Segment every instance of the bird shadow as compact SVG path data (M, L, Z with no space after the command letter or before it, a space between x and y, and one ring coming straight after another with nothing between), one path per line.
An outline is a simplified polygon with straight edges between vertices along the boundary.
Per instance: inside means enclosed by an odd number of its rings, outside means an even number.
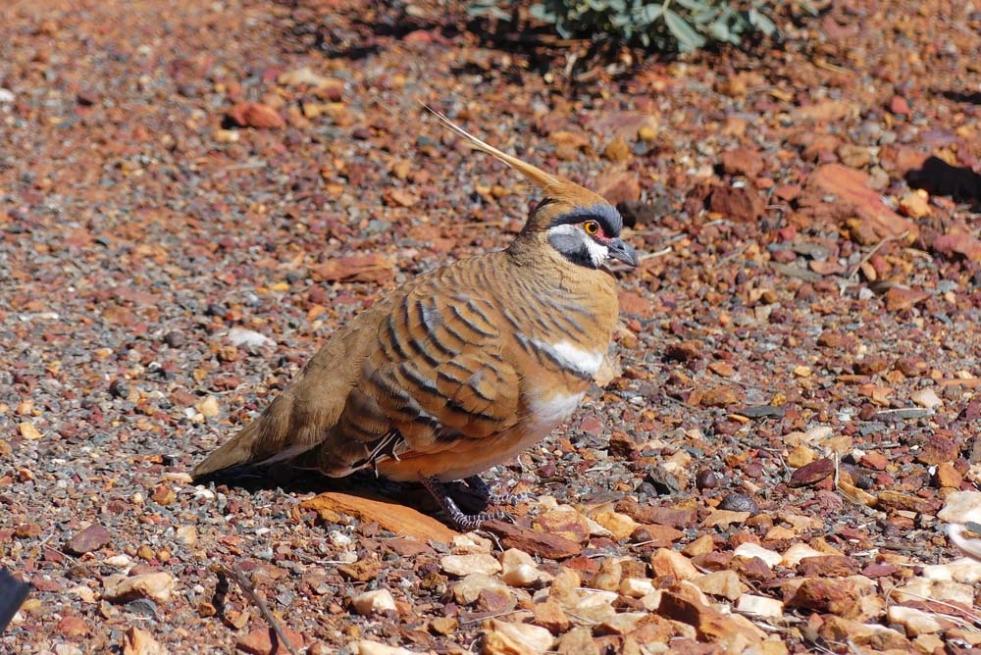
M427 514L436 515L440 510L439 506L421 484L412 482L399 482L376 476L371 470L358 471L344 478L331 478L308 469L301 469L285 464L276 464L270 466L225 470L196 481L201 484L211 483L231 489L238 489L251 494L264 490L278 489L283 492L297 495L337 492L372 500L383 500L407 506ZM453 484L452 497L465 512L479 512L486 508L486 501L463 484Z
M948 196L959 202L970 203L973 212L981 210L981 176L969 167L961 167L953 166L936 156L930 156L924 163L921 168L909 171L905 176L908 184L914 187L924 189L931 195L939 195Z

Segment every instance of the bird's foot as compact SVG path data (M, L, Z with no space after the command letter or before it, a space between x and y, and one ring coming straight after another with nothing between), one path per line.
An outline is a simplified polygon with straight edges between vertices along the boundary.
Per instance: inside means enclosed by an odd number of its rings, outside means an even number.
M429 478L421 480L422 484L438 503L452 525L458 530L466 532L480 529L485 522L495 520L509 521L513 518L506 512L501 511L483 512L472 514L464 513L449 494L443 484L435 478Z
M514 506L522 502L525 502L533 498L532 494L526 493L520 493L514 494L510 493L502 494L494 492L491 488L483 479L476 475L464 479L467 485L474 493L480 496L483 501L489 505L501 505Z

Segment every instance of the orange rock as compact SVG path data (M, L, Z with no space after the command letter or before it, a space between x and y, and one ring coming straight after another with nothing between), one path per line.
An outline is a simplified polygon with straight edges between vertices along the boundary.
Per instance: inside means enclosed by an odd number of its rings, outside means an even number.
M281 115L272 107L260 103L248 102L243 102L235 105L228 113L229 118L240 127L250 127L258 129L279 129L285 126L285 122Z
M406 506L385 500L334 492L326 492L305 501L299 506L303 509L311 509L318 512L326 520L330 520L331 514L345 514L356 517L360 520L374 522L392 532L403 536L414 537L422 541L431 540L448 543L458 534L437 520Z
M319 265L312 267L311 272L314 281L334 281L345 280L365 282L386 283L394 277L394 262L388 257L377 254L370 254L366 255L356 255L331 259Z
M273 629L264 627L254 629L239 639L236 645L239 650L255 655L288 655L290 651L279 639ZM290 644L295 650L304 647L304 640L302 635L284 626L283 631Z
M876 191L871 188L869 176L863 172L837 163L822 165L813 172L807 182L807 186L823 195L834 195L838 204L843 205L839 209L858 216L863 228L867 228L873 240L889 237L897 237L906 231L908 238L915 238L918 234L918 228L916 224L904 218L886 206Z

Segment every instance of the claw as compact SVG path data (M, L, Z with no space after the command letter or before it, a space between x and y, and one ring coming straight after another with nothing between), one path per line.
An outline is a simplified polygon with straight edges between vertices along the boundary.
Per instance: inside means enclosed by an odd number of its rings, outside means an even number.
M482 512L477 514L468 514L462 511L458 505L447 492L443 484L434 478L430 478L421 480L422 484L438 503L455 529L466 532L480 529L485 522L493 520L509 521L514 519L505 511Z
M492 491L490 487L483 479L476 475L464 479L469 488L479 495L489 505L504 505L513 506L531 499L532 495L528 493L508 494L500 494Z

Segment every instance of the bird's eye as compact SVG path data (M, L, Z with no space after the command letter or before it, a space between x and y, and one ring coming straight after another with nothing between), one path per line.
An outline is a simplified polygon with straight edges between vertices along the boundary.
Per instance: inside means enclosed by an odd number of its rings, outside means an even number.
M595 221L591 221L584 222L583 228L588 235L592 236L596 235L600 232L600 228L599 224Z

